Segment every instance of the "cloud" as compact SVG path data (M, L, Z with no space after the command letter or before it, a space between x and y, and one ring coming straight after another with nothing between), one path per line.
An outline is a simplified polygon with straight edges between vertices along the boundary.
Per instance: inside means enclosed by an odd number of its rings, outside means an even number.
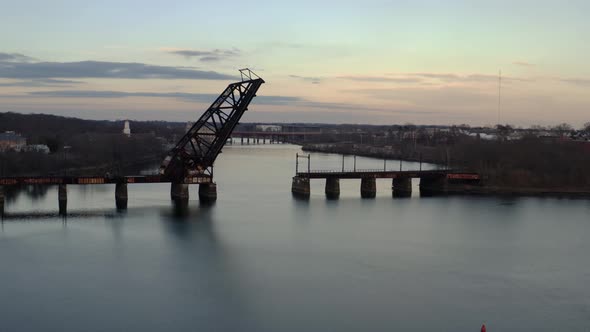
M54 91L39 91L29 92L28 96L34 97L55 98L105 98L109 99L116 98L136 97L171 98L192 102L211 103L219 96L217 94L199 93L163 92L132 92L110 91L88 90L56 90ZM293 106L311 109L323 109L347 111L353 110L357 111L362 108L364 111L383 112L383 108L374 108L346 103L318 102L295 96L272 96L261 95L254 98L254 104L262 105L283 106ZM4 95L3 98L12 97L18 97Z
M35 59L31 57L29 57L19 53L6 53L0 52L0 62L28 62L35 61Z
M115 78L138 79L185 79L208 80L223 80L234 79L236 77L212 71L205 71L182 67L161 66L138 63L106 62L96 61L81 61L79 62L37 62L33 63L23 62L5 62L0 64L0 78L23 79L75 78Z
M302 76L296 75L289 75L289 77L297 79L299 79L310 82L313 84L318 84L321 82L321 78L317 77Z
M389 73L379 76L355 75L340 76L335 78L363 82L392 83L410 83L408 84L417 83L421 85L430 85L433 83L475 83L498 82L498 75L482 74L481 73L469 74L441 73L417 72L411 72L409 73ZM525 78L509 76L502 76L502 81L533 81L529 78Z
M174 79L209 80L226 80L233 79L237 77L213 71L206 71L188 67L166 66L153 65L141 63L121 62L90 61L68 62L41 62L22 54L14 53L0 53L0 78L28 80L83 78L113 78L136 79ZM55 81L49 83L59 83Z
M111 91L89 90L57 90L53 91L39 91L29 92L29 96L44 97L73 98L114 98L139 97L173 98L201 102L213 102L218 96L217 94L199 93L165 92L131 92ZM304 101L301 97L279 96L259 96L254 100L259 104L284 105Z
M69 80L51 79L46 79L23 80L19 81L7 82L0 83L0 87L59 87L67 87L72 86L78 84L82 84L86 83L82 81Z
M182 56L188 59L194 58L198 58L201 62L211 62L220 61L229 58L235 57L241 55L241 51L237 48L227 49L200 50L182 49L171 49L165 48L161 49L169 53Z
M420 78L416 77L398 77L376 76L341 76L337 79L342 79L355 81L368 82L382 82L403 83L418 83L424 81Z
M564 79L559 79L559 81L575 85L587 87L588 86L590 86L590 79L578 78L562 78Z
M528 67L533 67L537 65L528 62L522 61L516 61L512 63L514 65Z

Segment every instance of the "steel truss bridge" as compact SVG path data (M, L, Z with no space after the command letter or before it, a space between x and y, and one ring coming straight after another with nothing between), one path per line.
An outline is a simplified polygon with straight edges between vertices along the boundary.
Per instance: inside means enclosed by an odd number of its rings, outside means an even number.
M65 211L65 203L67 199L66 185L86 185L115 183L116 187L115 197L118 208L127 208L127 184L146 183L172 183L171 194L173 199L188 200L188 184L199 184L199 198L203 201L208 202L215 201L217 196L216 185L213 179L213 168L216 159L242 117L261 86L265 81L248 68L240 70L241 80L230 84L224 90L169 152L161 164L158 174L135 176L111 176L107 175L87 176L36 176L28 177L16 176L0 177L0 214L4 209L4 201L3 186L32 185L59 185L60 213Z

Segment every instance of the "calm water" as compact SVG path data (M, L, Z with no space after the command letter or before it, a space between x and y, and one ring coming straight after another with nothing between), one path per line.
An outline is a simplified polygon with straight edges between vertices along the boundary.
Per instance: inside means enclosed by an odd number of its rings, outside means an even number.
M36 196L21 194L8 203L0 234L0 331L411 331L478 331L484 321L490 331L590 331L590 201L528 198L420 198L392 199L389 181L378 181L378 197L373 200L360 200L359 180L342 180L340 201L327 201L323 194L323 181L312 182L312 198L307 202L292 199L290 189L297 147L281 145L226 148L217 163L216 174L220 194L216 206L199 207L196 186L191 188L190 208L184 214L174 210L169 200L169 185L135 185L129 187L129 210L118 214L114 207L114 186L69 187L68 219L57 217L57 188ZM312 154L312 166L318 168L341 167L340 156ZM357 168L383 168L382 161L357 158ZM393 160L388 167L399 168Z

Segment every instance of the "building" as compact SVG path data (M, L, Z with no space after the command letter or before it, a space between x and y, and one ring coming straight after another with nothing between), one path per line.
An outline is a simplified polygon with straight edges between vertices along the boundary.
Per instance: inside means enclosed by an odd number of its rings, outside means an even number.
M46 154L50 154L50 150L48 146L43 144L37 144L35 145L27 145L21 150L28 152L38 152Z
M21 151L26 145L26 138L18 134L13 131L7 131L0 134L0 152L11 151L9 150L17 151Z
M256 131L271 132L278 132L282 131L282 126L276 125L256 125L255 129Z
M129 137L131 134L130 125L129 121L125 121L124 125L123 134Z

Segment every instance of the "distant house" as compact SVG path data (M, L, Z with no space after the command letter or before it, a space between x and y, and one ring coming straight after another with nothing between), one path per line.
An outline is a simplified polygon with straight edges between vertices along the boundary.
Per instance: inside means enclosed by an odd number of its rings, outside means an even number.
M255 131L272 132L279 132L282 130L282 126L276 125L256 125L255 129L257 130Z
M12 150L17 151L21 151L26 144L26 138L18 134L13 131L7 131L0 134L0 152L3 152Z
M38 144L34 145L28 145L24 146L22 150L28 152L39 152L47 154L51 153L50 152L50 150L48 146L43 144Z

